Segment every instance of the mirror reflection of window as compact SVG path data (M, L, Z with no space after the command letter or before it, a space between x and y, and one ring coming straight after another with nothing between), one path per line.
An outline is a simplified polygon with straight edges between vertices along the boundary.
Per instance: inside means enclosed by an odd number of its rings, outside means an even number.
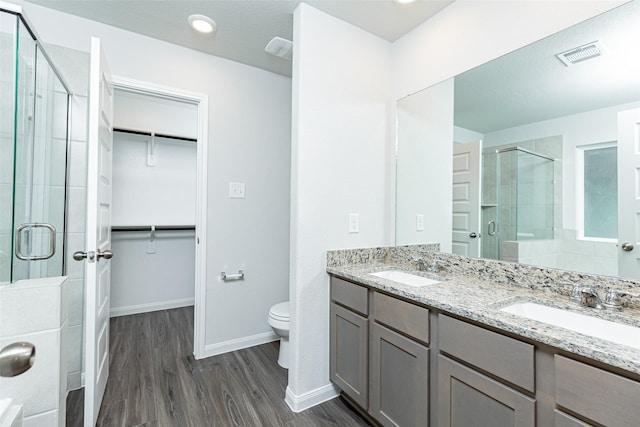
M618 216L617 165L617 146L604 146L583 148L583 170L584 184L583 188L584 200L583 212L584 218L583 238L588 239L617 239Z

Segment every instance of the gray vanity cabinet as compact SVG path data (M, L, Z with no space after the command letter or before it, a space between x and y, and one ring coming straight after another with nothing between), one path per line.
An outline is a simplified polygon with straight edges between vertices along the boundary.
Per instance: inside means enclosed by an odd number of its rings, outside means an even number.
M460 363L454 361L442 355L438 355L439 406L438 415L438 422L441 427L485 427L490 426L513 427L535 427L535 400Z
M635 381L593 366L557 354L554 356L556 417L564 420L570 417L558 410L566 410L597 425L605 425L609 427L627 427L640 425L640 383ZM591 425L587 422L580 424L579 420L574 420L575 424L566 423L561 425L574 426Z
M619 427L640 427L640 376L578 355L521 339L517 335L492 330L491 326L420 305L408 300L338 278L331 277L330 338L330 379L354 402L378 423L384 426L405 427L427 427L430 422L440 427L589 427L596 426Z
M373 321L370 332L370 397L369 412L382 426L425 427L429 425L429 350L427 346L429 326L429 311L425 308L382 294L374 292Z
M438 358L438 423L440 427L448 427L501 426L534 427L536 422L536 400L532 397L535 393L534 359L535 355L534 346L441 314L438 318L439 344L440 354Z
M356 403L365 409L368 405L368 341L369 337L368 328L368 292L367 288L336 278L331 278L330 330L330 379L348 396Z

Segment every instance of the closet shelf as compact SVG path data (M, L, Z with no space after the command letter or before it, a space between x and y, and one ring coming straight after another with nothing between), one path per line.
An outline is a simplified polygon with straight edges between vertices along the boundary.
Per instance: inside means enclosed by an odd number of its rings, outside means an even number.
M114 232L144 231L152 232L153 230L158 231L180 231L191 230L195 231L195 225L170 225L148 226L141 226L137 225L135 226L112 226L111 231Z

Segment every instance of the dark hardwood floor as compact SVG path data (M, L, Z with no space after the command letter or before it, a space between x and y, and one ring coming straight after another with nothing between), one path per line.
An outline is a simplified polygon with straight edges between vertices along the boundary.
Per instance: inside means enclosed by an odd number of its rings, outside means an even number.
M300 413L293 413L284 402L287 371L276 364L278 343L271 343L200 360L193 359L193 309L189 307L113 318L110 324L110 374L98 419L97 426L194 426L302 426L368 426L368 424L339 397ZM70 392L67 402L67 426L83 426L83 391Z

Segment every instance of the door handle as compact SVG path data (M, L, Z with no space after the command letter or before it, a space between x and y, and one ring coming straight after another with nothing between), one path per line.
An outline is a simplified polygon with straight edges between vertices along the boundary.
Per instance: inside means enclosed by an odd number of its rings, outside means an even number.
M77 261L81 261L88 258L90 262L94 262L93 261L95 257L95 253L93 252L76 251L73 255L73 259Z
M113 257L113 253L110 249L106 249L108 250L95 252L91 251L87 252L81 251L76 251L73 255L73 259L77 261L81 261L85 259L89 259L89 262L93 262L97 259L103 258L107 260L111 259Z
M111 259L113 256L113 252L109 249L103 251L102 252L98 250L96 256L97 254L97 259L103 258L107 260Z
M474 238L478 237L477 233L475 232L471 232L469 235L470 238Z
M35 360L36 349L33 344L26 342L16 342L6 346L0 350L0 376L5 377L13 377L22 374L31 368Z
M626 242L622 244L621 247L622 250L628 252L632 251L634 249L634 245L630 243Z

